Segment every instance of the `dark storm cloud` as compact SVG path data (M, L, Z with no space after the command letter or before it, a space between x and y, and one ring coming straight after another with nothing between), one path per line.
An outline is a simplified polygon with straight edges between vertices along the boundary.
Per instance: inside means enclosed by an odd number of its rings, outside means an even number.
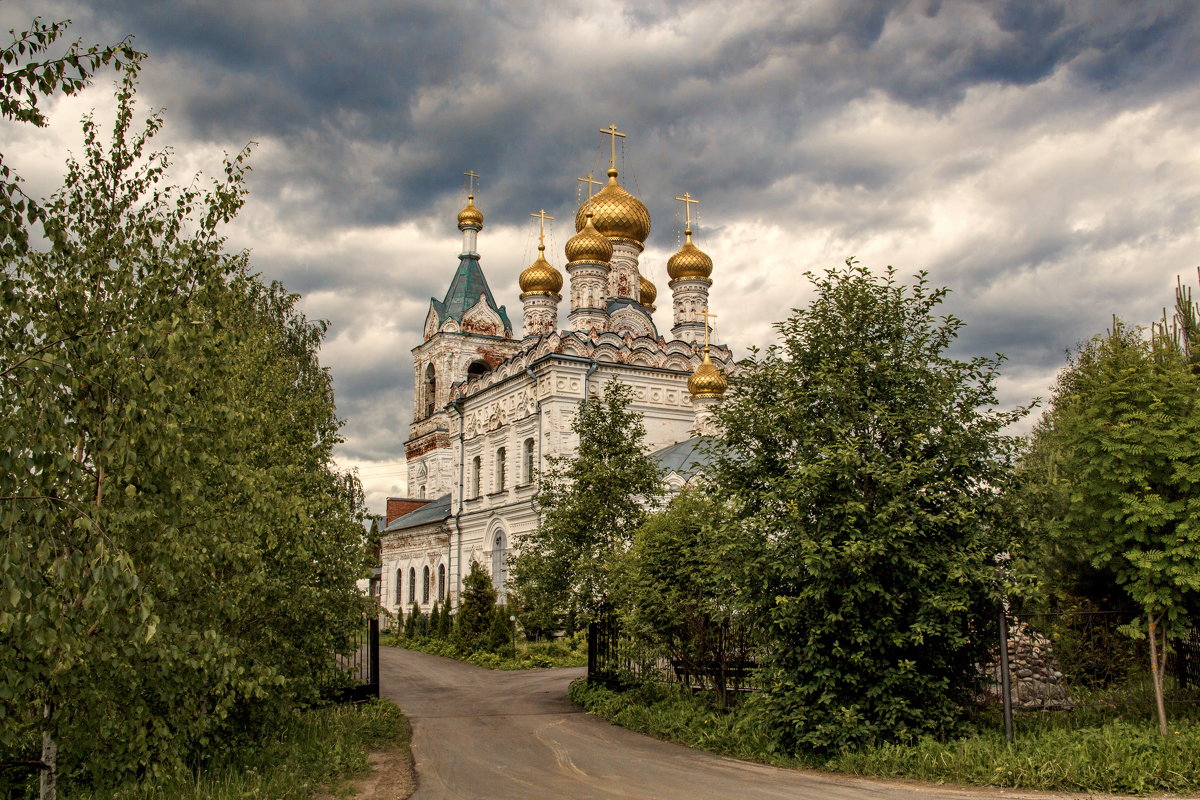
M532 210L556 215L554 254L570 234L581 174L603 174L609 152L597 129L613 122L630 135L621 158L622 182L647 204L655 223L646 257L666 298L663 263L674 245L675 196L686 190L701 198L699 240L717 261L715 302L723 308L722 330L735 345L767 344L768 324L811 296L800 273L858 254L874 266L893 262L903 276L927 267L932 283L954 288L946 308L968 320L956 352L1008 354L1011 392L1040 393L1073 342L1102 330L1111 312L1144 322L1170 297L1168 274L1185 270L1200 221L1200 181L1191 133L1200 123L1200 15L1194 2L1012 2L707 0L683 2L402 2L287 0L255 2L57 1L46 15L75 17L74 34L90 41L130 34L151 57L143 74L144 96L166 109L167 130L177 149L237 149L255 139L249 204L230 241L251 248L254 268L304 294L307 311L332 323L322 356L335 375L339 412L347 421L343 457L389 462L399 459L411 408L411 347L419 342L429 296L441 297L455 265L463 171L481 172L480 202L489 225L479 241L491 287L519 328L515 282ZM33 0L0 6L15 27Z
M602 18L586 23L594 4L405 3L163 3L129 0L98 5L96 14L112 32L135 31L139 45L170 65L167 75L148 70L148 80L173 86L169 103L198 138L234 141L273 137L284 141L284 153L258 163L253 185L314 225L384 224L429 211L430 197L458 194L458 175L469 166L483 173L496 222L514 222L528 209L574 201L571 183L595 126L613 116L638 135L636 166L666 203L651 212L670 213L668 181L692 180L694 194L718 187L745 206L739 187L755 188L781 170L809 170L820 182L877 187L889 181L892 164L810 164L789 146L814 122L874 90L917 107L954 108L976 84L1032 84L1078 58L1077 77L1109 88L1167 90L1196 67L1194 6L1181 3L1158 7L1012 2L957 4L858 2L811 10L785 3L631 5L620 16L629 32ZM661 54L638 49L638 33L701 35L688 26L704 14L741 21L688 47L664 47ZM565 26L585 37L572 47L554 49L542 39ZM611 38L628 39L629 54L610 59ZM288 200L293 188L320 187L317 195ZM667 175L646 175L651 164L667 167Z

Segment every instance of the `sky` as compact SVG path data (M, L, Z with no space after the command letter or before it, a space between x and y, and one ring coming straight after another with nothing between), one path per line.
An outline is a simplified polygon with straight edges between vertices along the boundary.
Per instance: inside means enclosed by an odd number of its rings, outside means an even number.
M679 246L682 224L675 197L687 192L699 199L696 242L712 256L717 337L739 356L775 341L773 326L813 296L805 272L839 265L848 257L907 277L925 269L931 283L953 290L944 308L966 322L954 351L961 357L1004 353L999 399L1006 408L1047 396L1069 348L1121 319L1147 325L1172 303L1177 275L1195 286L1200 248L1200 6L1192 2L788 0L522 2L427 0L261 0L253 3L188 0L0 0L0 25L21 30L33 16L73 20L72 33L86 42L113 42L128 34L147 56L139 94L143 108L161 110L179 174L219 171L223 154L253 143L246 207L228 230L230 248L250 250L253 269L303 295L305 313L330 322L321 360L332 371L345 440L337 460L360 471L372 511L381 514L384 497L406 495L403 442L412 413L412 347L418 345L430 298L445 293L462 245L454 217L465 201L463 172L479 173L476 202L487 218L477 246L491 289L519 327L518 274L536 257L536 211L551 214L547 254L560 269L585 173L604 174L610 123L627 134L619 158L622 183L647 205L654 223L641 264L659 291L657 326L671 328L665 261ZM79 117L111 108L113 74L105 72L85 94L52 103L50 129L0 127L3 152L35 193L55 190L68 150L79 151Z

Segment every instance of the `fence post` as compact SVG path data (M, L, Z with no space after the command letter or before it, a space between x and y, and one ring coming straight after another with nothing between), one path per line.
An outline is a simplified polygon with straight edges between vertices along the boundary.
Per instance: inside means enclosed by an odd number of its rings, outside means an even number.
M999 617L1000 629L1000 678L1006 738L1010 747L1014 742L1014 731L1008 641L1007 614L1005 609L1001 608Z
M590 685L594 680L596 672L596 658L598 630L596 621L592 621L588 623L587 636L587 679Z
M373 689L372 693L377 699L380 695L381 680L380 675L379 630L379 620L377 615L373 615L369 621L369 639L368 637L370 682Z

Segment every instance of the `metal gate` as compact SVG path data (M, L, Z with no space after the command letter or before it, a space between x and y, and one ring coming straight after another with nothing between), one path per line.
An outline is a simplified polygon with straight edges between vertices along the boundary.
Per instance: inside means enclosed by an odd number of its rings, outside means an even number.
M338 703L356 703L379 697L380 693L379 662L379 621L377 615L370 615L353 638L352 649L341 661L343 668L353 684L342 691L337 698Z

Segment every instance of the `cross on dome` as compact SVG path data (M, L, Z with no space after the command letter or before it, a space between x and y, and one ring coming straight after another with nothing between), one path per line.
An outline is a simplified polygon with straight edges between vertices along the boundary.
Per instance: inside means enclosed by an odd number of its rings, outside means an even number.
M611 136L610 149L610 170L615 168L615 142L617 137L625 138L626 134L618 131L615 124L611 124L607 129L600 129L600 133Z

